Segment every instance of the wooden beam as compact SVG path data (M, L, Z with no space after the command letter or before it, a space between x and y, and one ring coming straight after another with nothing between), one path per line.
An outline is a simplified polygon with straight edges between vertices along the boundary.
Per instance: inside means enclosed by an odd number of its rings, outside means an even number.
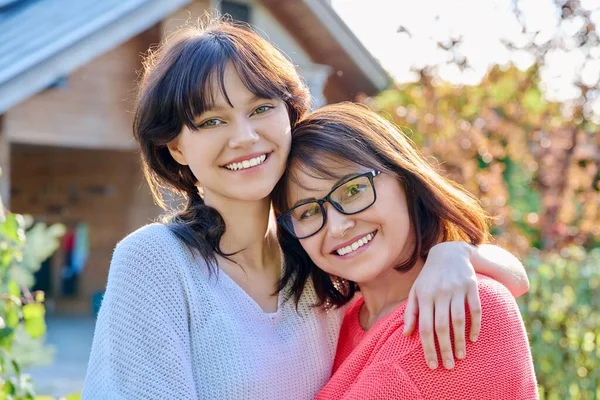
M0 198L1 196L0 209L2 203L7 210L10 205L10 143L3 127L4 126L3 122L4 116L0 114L0 167L2 174L0 177Z

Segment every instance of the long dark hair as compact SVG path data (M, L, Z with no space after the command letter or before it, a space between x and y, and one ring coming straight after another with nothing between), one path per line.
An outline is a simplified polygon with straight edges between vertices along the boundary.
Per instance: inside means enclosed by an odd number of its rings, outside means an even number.
M475 245L489 240L488 217L478 201L459 185L441 176L436 170L415 148L412 142L392 124L363 106L348 103L327 106L312 113L297 123L293 129L291 151L288 161L288 168L271 195L276 215L283 213L290 205L288 199L288 187L291 182L299 184L294 171L302 171L317 178L336 180L342 178L331 171L331 165L342 160L396 176L403 185L406 193L410 221L415 237L415 245L411 256L395 269L408 271L420 257L425 259L433 246L441 241L465 241ZM284 229L279 229L278 233L286 267L279 287L280 291L291 282L291 294L297 303L304 289L308 279L312 279L319 301L318 306L341 306L350 300L358 289L356 283L331 276L316 266L297 240Z
M188 201L184 209L174 213L167 222L167 226L192 250L197 250L207 261L210 267L216 265L215 253L227 257L220 249L220 240L226 229L222 216L213 208L206 205L198 191L198 182L188 166L181 165L174 160L166 145L179 135L184 126L196 131L194 119L212 106L219 89L229 102L224 86L224 72L227 64L232 63L248 90L260 98L280 99L285 102L292 125L308 111L310 104L310 97L307 89L291 62L271 44L245 25L214 19L203 28L193 27L184 28L168 39L146 57L137 100L133 128L134 136L140 145L143 170L155 200L163 209L167 209L163 195L167 190L183 197ZM213 82L218 82L218 88L213 87Z

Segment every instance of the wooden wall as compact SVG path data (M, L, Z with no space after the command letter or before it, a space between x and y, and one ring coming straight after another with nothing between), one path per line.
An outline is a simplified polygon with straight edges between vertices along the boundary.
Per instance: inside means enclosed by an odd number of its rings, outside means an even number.
M89 312L89 301L92 294L103 289L106 283L108 268L113 250L118 241L134 230L156 218L160 211L153 203L139 167L138 155L134 151L87 150L25 145L12 145L12 211L29 214L48 223L59 222L71 226L81 222L88 224L89 232L90 256L79 281L79 291L75 298L68 299L56 296L58 311L84 313ZM52 267L52 291L56 294L60 293L60 272L63 255L59 254Z

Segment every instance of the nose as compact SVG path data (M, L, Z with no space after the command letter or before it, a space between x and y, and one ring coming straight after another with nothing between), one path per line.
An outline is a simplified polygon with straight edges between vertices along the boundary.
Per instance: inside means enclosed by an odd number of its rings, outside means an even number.
M259 141L259 137L250 121L242 121L235 125L235 131L231 137L229 141L229 146L232 148L239 148L250 147Z
M330 236L337 239L341 239L345 236L346 232L352 228L355 224L354 220L349 216L342 214L329 204L326 204L327 210L327 226L328 232Z

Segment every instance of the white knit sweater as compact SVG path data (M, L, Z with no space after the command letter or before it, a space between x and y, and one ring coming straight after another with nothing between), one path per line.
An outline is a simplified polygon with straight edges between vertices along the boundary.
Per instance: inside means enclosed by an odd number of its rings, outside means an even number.
M83 394L83 400L108 399L146 400L163 399L312 399L329 379L344 310L324 313L310 307L316 299L312 286L306 290L297 313L293 301L280 302L277 312L266 313L232 280L223 272L210 276L205 262L195 256L163 225L153 223L133 233L119 243L113 255L106 292L98 319Z

